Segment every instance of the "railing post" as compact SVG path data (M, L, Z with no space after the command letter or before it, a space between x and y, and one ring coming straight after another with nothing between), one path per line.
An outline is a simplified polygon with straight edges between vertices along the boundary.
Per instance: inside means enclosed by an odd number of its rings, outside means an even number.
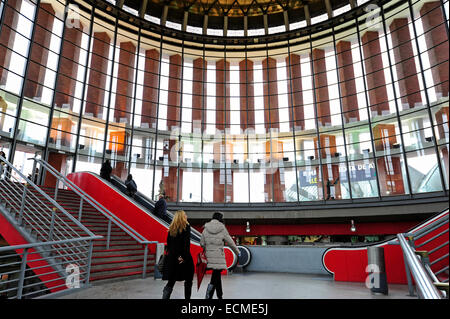
M33 165L32 172L31 177L32 175L32 181L36 183L34 184L37 184L38 178L35 182L34 178L36 175L37 162L35 158L33 158Z
M85 285L85 287L87 287L89 283L90 279L91 263L92 259L93 247L93 240L91 239L89 247L88 257L87 272L86 271L87 275Z
M414 287L412 283L411 273L407 262L405 254L403 252L403 255L405 263L405 268L408 285L409 295L413 297L416 296ZM408 243L412 246L411 244L413 239L413 236L408 236Z
M148 250L148 244L145 244L144 255L143 273L143 279L147 278L146 277L147 264Z
M22 299L23 289L25 276L27 259L28 253L28 248L24 248L22 256L21 268L20 271L18 285L17 299Z
M55 188L54 199L55 201L57 200L58 188L59 180L56 176L56 183Z
M55 217L57 208L55 207L52 208L51 224L50 222L49 236L48 240L51 241L53 240L53 234L55 221Z
M107 240L106 249L109 249L110 245L110 241L111 229L111 219L109 219L108 224L107 236Z
M19 217L18 221L19 225L22 225L23 217L23 213L25 206L26 199L27 193L27 189L28 185L26 182L24 185L23 197L22 195L21 206L19 212Z

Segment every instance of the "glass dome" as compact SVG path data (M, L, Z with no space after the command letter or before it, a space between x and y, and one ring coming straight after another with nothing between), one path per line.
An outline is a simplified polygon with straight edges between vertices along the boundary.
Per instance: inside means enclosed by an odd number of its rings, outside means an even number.
M230 9L238 3L241 10L248 1L202 1L180 16L181 5L194 1L170 2L165 12L159 1L77 1L69 6L63 1L1 0L0 67L0 146L11 161L25 172L31 171L32 162L25 160L38 154L60 171L99 171L103 160L111 159L115 174L123 179L131 172L141 193L155 198L162 186L170 201L198 204L221 204L277 203L281 205L310 203L355 202L368 199L381 200L395 196L407 198L448 194L449 165L448 160L448 1L298 1L298 7L267 9L267 13L228 17L228 28L210 27L226 19L209 11L206 25L201 3L228 4ZM283 1L255 1L261 5L277 2L282 7ZM146 11L137 7L137 3L147 3ZM250 18L262 19L262 24L252 23ZM279 33L270 29L285 26ZM313 9L320 2L324 7ZM233 19L242 19L234 25Z

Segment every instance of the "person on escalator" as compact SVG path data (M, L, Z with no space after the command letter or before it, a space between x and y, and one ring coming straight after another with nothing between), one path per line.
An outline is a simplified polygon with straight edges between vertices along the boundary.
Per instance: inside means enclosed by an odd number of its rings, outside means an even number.
M190 241L191 229L187 219L186 213L182 210L178 210L175 214L172 222L169 227L167 238L167 271L163 272L163 280L168 280L168 284L164 287L162 299L169 299L176 281L184 281L184 287L185 299L190 299L194 274L194 265L192 256L190 252Z
M159 200L156 202L153 210L153 214L160 218L169 222L171 222L166 218L167 214L166 212L167 210L167 203L166 203L164 194L160 194L159 196Z
M104 179L110 182L111 182L111 178L110 176L112 172L112 167L110 163L110 160L106 160L102 165L100 172L100 176Z
M224 243L227 243L232 250L239 256L240 254L239 250L227 230L223 222L223 214L220 212L215 212L212 217L211 221L210 221L204 225L204 230L201 237L200 244L204 249L205 251L207 262L207 269L212 269L212 274L210 283L207 288L205 299L212 299L215 291L218 299L222 299L223 293L222 289L221 276L221 271L227 269L224 251Z
M134 180L133 179L131 174L129 174L125 182L125 184L127 188L128 195L134 198L135 195L137 191L137 186Z

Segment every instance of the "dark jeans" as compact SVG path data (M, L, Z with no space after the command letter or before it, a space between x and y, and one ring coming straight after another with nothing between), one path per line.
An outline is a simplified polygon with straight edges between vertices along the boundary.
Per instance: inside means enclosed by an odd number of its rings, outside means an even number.
M222 270L216 270L214 269L212 273L210 284L211 284L214 286L218 298L221 298L223 294L222 287L221 278L221 274Z

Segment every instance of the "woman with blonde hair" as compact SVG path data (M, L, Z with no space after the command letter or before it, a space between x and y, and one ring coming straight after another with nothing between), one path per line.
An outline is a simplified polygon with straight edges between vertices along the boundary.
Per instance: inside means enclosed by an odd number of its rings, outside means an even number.
M162 299L169 299L176 281L184 281L185 299L190 299L194 272L194 265L192 256L190 252L190 239L191 229L187 219L186 213L182 210L178 210L175 214L172 222L169 227L167 239L167 269L163 274L163 280L169 280L163 291Z

